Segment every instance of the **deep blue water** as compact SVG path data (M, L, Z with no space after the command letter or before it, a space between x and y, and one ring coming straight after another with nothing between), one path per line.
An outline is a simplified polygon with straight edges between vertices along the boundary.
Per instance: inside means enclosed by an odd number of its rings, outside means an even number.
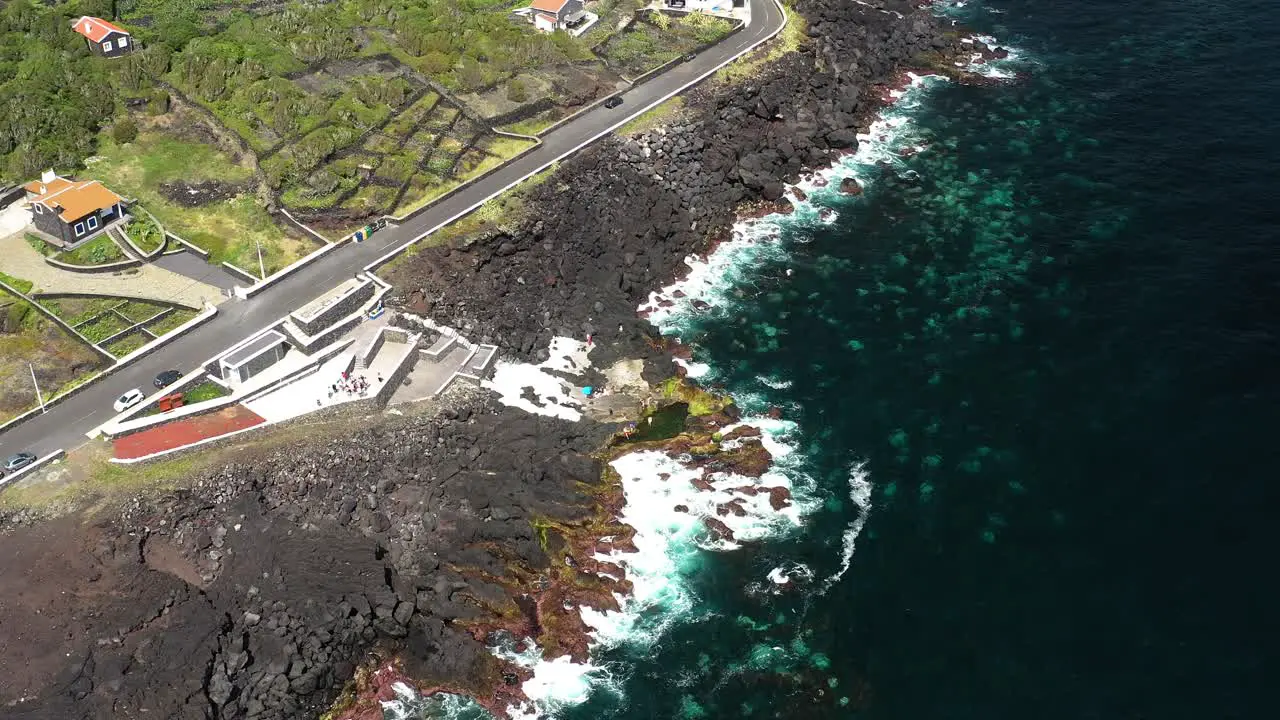
M685 332L725 388L786 409L824 508L798 533L736 552L711 555L689 578L698 598L697 619L675 624L655 647L607 652L623 692L596 694L569 717L1157 718L1279 717L1273 684L1277 621L1274 553L1280 460L1280 247L1279 133L1280 13L1273 1L988 0L961 13L972 26L1026 51L1025 79L1001 86L940 85L928 90L914 133L929 149L876 178L863 198L831 201L841 218L828 228L794 227L785 234L785 254L762 258L734 301L690 322ZM839 568L842 536L860 509L849 499L849 471L859 463L875 490L848 572L824 594L819 587ZM778 595L759 590L767 570L786 560L803 562L815 572L811 584ZM791 380L777 390L759 378Z

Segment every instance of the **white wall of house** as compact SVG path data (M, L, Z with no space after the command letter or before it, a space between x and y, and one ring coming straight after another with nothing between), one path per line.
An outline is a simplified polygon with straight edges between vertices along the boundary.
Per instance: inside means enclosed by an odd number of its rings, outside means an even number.
M534 23L536 28L544 32L554 32L557 28L557 24L552 21L548 20L547 16L540 14L534 14Z

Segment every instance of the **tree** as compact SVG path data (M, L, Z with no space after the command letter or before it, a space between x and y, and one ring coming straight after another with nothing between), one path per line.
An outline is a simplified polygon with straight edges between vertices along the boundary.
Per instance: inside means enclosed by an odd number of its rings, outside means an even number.
M524 103L528 98L527 88L522 80L518 78L514 78L509 83L507 89L507 97L510 101L518 103Z
M135 122L130 118L126 116L115 123L112 129L112 136L115 141L120 144L126 144L134 141L138 135L138 128Z
M468 56L461 57L458 73L458 78L464 89L473 91L481 88L485 83L484 73L483 69L476 60Z

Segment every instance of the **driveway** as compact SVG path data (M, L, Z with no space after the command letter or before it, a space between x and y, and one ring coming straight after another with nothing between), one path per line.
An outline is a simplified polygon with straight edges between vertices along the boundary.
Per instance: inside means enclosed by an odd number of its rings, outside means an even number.
M124 297L173 303L195 309L201 309L205 302L217 304L227 299L220 288L150 264L117 272L86 273L63 270L48 264L42 255L30 246L22 230L0 237L0 270L14 277L32 282L37 293L55 294L62 293Z
M246 284L244 280L240 279L226 271L219 265L212 265L188 250L182 252L163 255L152 263L154 266L221 289L230 290L240 285Z

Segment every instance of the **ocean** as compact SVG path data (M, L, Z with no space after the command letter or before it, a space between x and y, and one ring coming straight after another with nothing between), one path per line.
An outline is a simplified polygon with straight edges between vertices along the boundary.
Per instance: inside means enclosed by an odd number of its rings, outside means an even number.
M919 77L884 114L858 152L813 184L795 213L751 222L679 286L689 297L654 320L694 349L694 374L733 395L750 415L780 408L783 420L761 420L778 460L772 480L790 486L798 504L787 513L733 518L738 543L715 543L676 503L698 503L697 493L675 491L682 468L656 454L619 461L641 553L630 561L638 592L623 615L587 614L599 641L591 667L542 663L532 690L540 712L564 718L1251 718L1277 715L1264 666L1274 632L1270 562L1280 381L1280 262L1275 111L1280 107L1280 14L1261 0L1079 0L1072 2L986 0L941 10L1016 52L985 72L1008 80L979 86ZM841 177L856 176L866 190L856 198L835 191Z

